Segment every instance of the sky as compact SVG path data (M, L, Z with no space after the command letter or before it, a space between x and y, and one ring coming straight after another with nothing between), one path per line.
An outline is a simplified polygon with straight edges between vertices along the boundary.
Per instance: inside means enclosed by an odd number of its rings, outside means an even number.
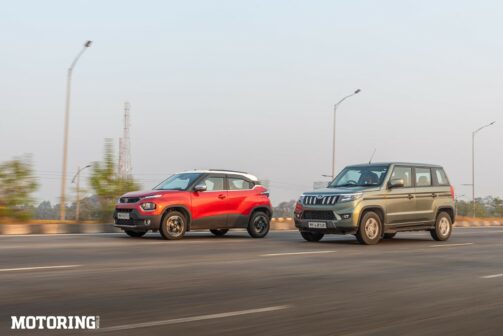
M471 134L473 130L492 121L497 123L476 135L476 183L478 196L503 196L503 157L501 147L503 116L500 91L503 86L503 1L362 1L278 1L192 1L0 1L0 116L0 162L25 154L31 154L40 185L36 199L57 201L61 174L66 70L87 39L94 43L80 59L74 71L70 125L68 166L70 179L78 167L102 159L104 138L113 138L117 149L122 130L123 105L126 100L131 103L131 150L134 175L147 190L174 172L199 168L221 168L247 171L269 181L273 203L295 199L331 172L333 103L358 88L361 93L345 101L338 110L336 160L337 171L349 164L367 162L376 148L375 161L408 161L440 164L444 166L458 195L470 196L471 170ZM89 171L82 174L85 186Z

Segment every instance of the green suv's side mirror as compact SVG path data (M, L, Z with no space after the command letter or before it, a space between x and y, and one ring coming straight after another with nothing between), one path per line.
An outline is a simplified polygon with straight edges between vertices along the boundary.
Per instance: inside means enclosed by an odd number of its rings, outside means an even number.
M393 179L389 181L388 186L389 189L398 188L403 188L405 184L404 180L402 179Z

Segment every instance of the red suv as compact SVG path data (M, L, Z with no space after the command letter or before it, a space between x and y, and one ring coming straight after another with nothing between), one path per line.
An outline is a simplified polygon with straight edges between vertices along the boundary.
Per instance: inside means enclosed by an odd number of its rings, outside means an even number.
M186 232L191 230L208 229L216 236L224 236L230 228L246 228L252 238L261 238L266 236L269 230L272 209L267 189L261 185L255 176L242 172L218 170L208 170L206 171L192 171L175 174L164 181L152 190L144 192L133 192L127 193L120 198L114 213L115 226L124 230L127 235L134 237L142 237L148 230L159 231L164 239L174 240L182 238Z

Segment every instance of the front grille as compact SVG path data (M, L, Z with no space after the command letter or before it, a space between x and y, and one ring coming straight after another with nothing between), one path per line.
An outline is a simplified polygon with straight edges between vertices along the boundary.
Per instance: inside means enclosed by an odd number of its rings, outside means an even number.
M338 195L314 195L310 196L304 196L304 204L307 205L332 205L336 203L338 199Z
M303 212L302 218L304 219L323 220L334 220L335 216L333 212L331 211L317 211L307 210Z
M138 197L121 197L120 199L120 203L136 203L141 199Z

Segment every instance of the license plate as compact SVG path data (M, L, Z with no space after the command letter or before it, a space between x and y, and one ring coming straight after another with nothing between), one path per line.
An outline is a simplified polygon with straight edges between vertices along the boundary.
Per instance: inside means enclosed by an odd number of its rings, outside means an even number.
M118 212L117 214L117 218L119 219L128 220L130 219L130 214L126 212Z
M309 228L313 228L326 229L327 228L327 224L324 222L308 222L308 226Z

